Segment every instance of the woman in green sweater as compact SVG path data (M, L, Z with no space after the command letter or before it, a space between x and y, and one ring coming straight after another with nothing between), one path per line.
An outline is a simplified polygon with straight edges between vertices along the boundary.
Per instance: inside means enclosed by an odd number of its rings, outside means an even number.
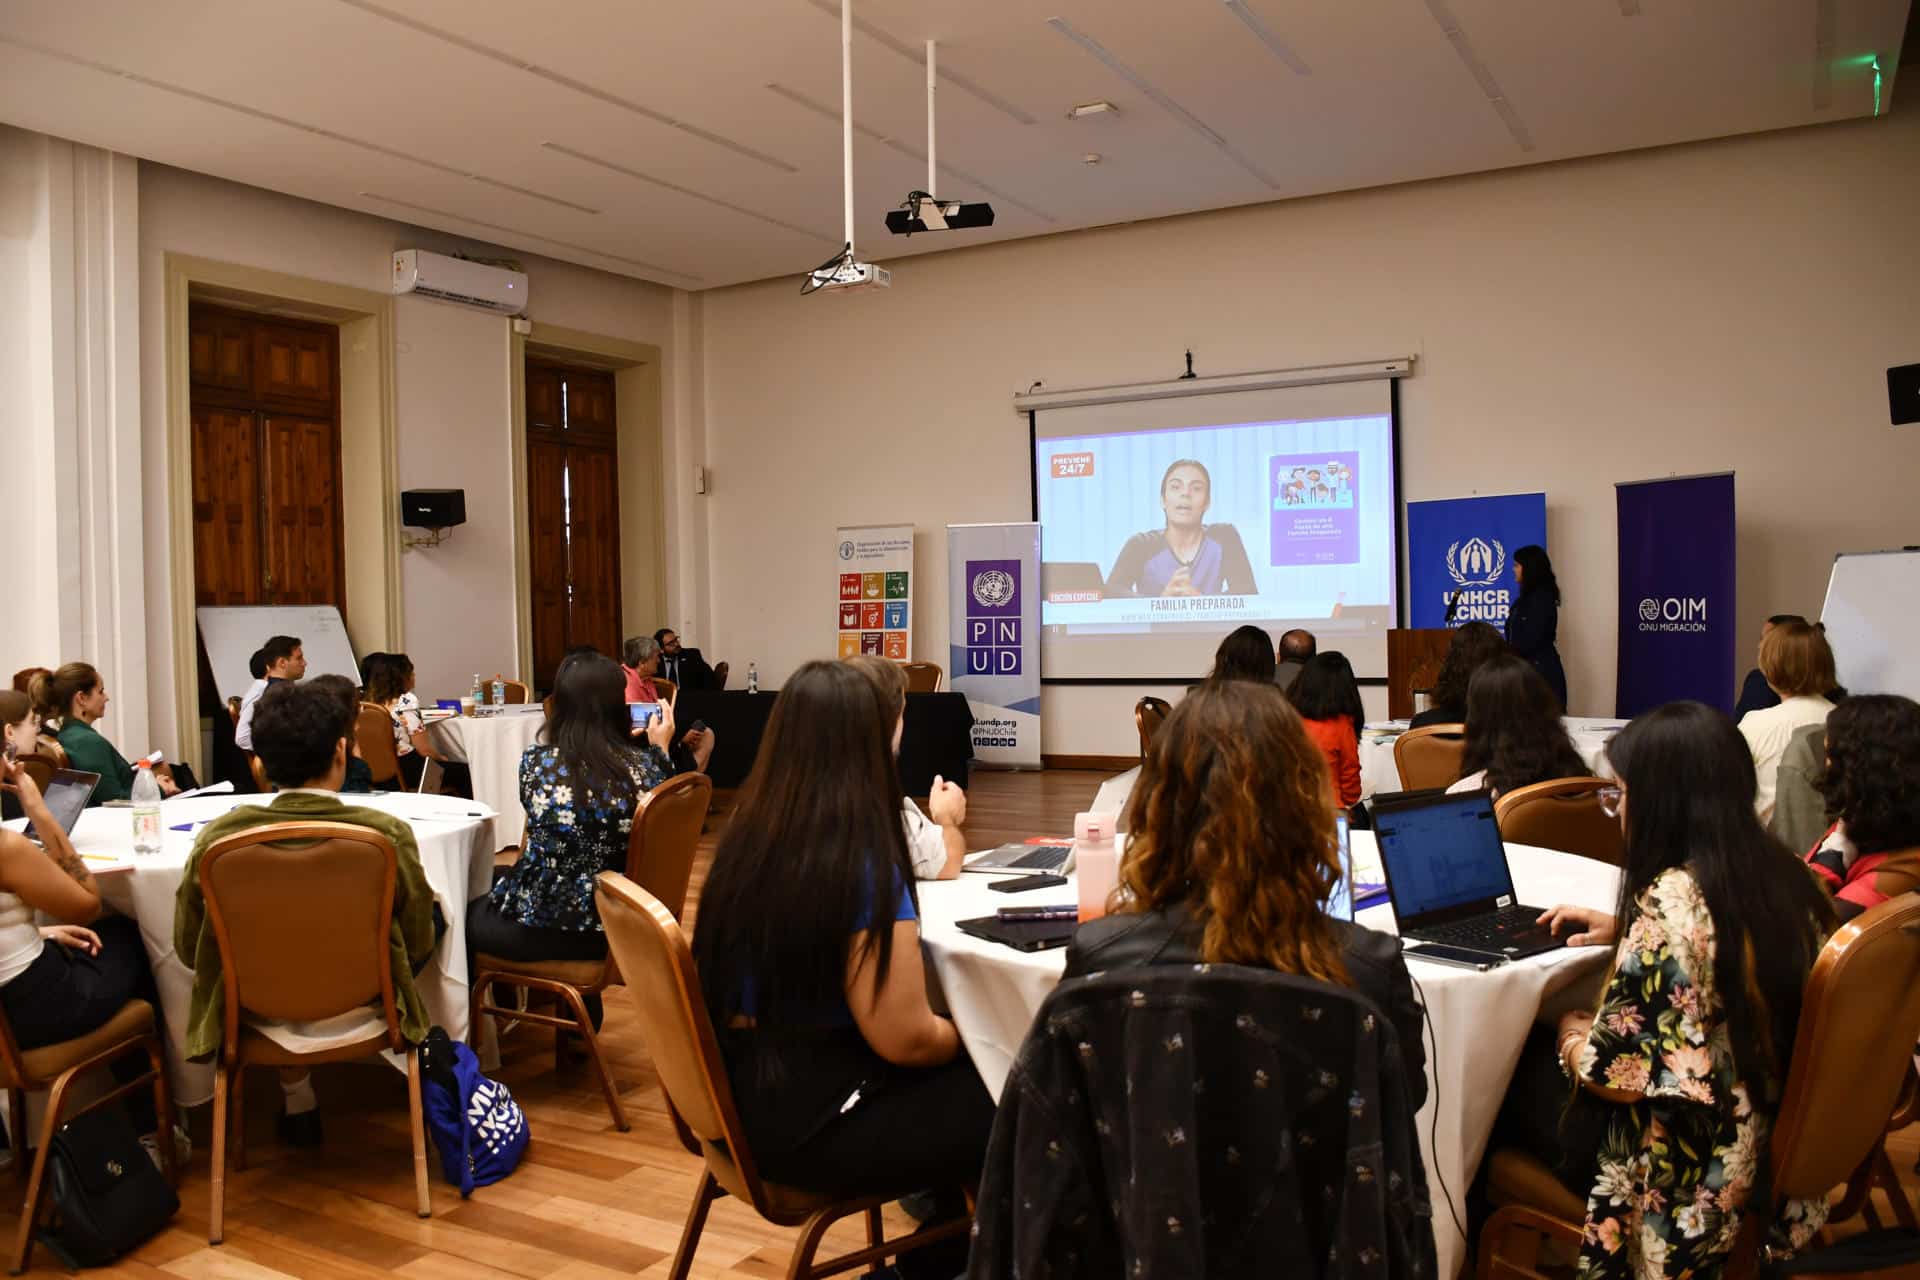
M99 672L88 663L73 662L34 679L31 696L44 721L60 720L56 738L67 754L71 769L97 773L101 776L89 804L130 799L136 771L124 756L92 726L103 717L110 699ZM163 796L173 794L179 789L167 772L155 771Z

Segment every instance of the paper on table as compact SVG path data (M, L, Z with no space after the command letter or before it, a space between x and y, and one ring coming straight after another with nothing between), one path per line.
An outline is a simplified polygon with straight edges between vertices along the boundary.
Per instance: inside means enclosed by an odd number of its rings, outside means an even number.
M177 793L166 799L173 800L179 800L204 795L231 793L235 789L232 780L226 780L198 788Z

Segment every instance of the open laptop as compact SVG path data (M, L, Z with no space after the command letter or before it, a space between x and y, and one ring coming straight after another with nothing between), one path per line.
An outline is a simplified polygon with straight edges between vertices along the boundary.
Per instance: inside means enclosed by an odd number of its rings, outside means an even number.
M1416 796L1381 802L1376 812L1374 828L1391 901L1402 937L1477 953L1493 961L1512 960L1556 949L1565 944L1536 922L1543 909L1517 904L1509 865L1488 791Z
M1015 842L1001 845L966 859L962 869L969 872L1020 872L1028 874L1064 874L1071 870L1072 846L1070 842L1032 844Z
M43 793L45 803L63 831L70 835L101 777L98 773L66 769L54 773ZM43 843L30 821L23 833L36 843Z

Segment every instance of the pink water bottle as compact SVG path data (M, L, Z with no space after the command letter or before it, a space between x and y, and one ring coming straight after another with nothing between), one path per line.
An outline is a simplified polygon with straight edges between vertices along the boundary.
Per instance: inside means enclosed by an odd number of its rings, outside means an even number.
M1108 901L1118 886L1118 855L1115 836L1116 818L1114 814L1084 812L1076 815L1073 853L1078 895L1078 918L1082 923L1100 918L1106 913Z

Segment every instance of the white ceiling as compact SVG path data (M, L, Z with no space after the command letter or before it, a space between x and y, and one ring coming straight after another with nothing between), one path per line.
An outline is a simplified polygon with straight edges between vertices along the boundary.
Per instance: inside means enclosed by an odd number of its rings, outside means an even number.
M1889 107L1909 0L1048 0L855 0L854 72L859 249L866 260L1181 213L1870 115L1875 111L1872 54L1883 66L1882 109ZM499 0L0 0L0 121L295 195L690 289L806 271L842 242L837 0L561 0L541 7ZM923 41L939 40L941 197L992 200L999 218L992 230L901 238L885 234L882 214L926 181ZM1119 106L1113 117L1069 121L1068 109L1101 98Z

